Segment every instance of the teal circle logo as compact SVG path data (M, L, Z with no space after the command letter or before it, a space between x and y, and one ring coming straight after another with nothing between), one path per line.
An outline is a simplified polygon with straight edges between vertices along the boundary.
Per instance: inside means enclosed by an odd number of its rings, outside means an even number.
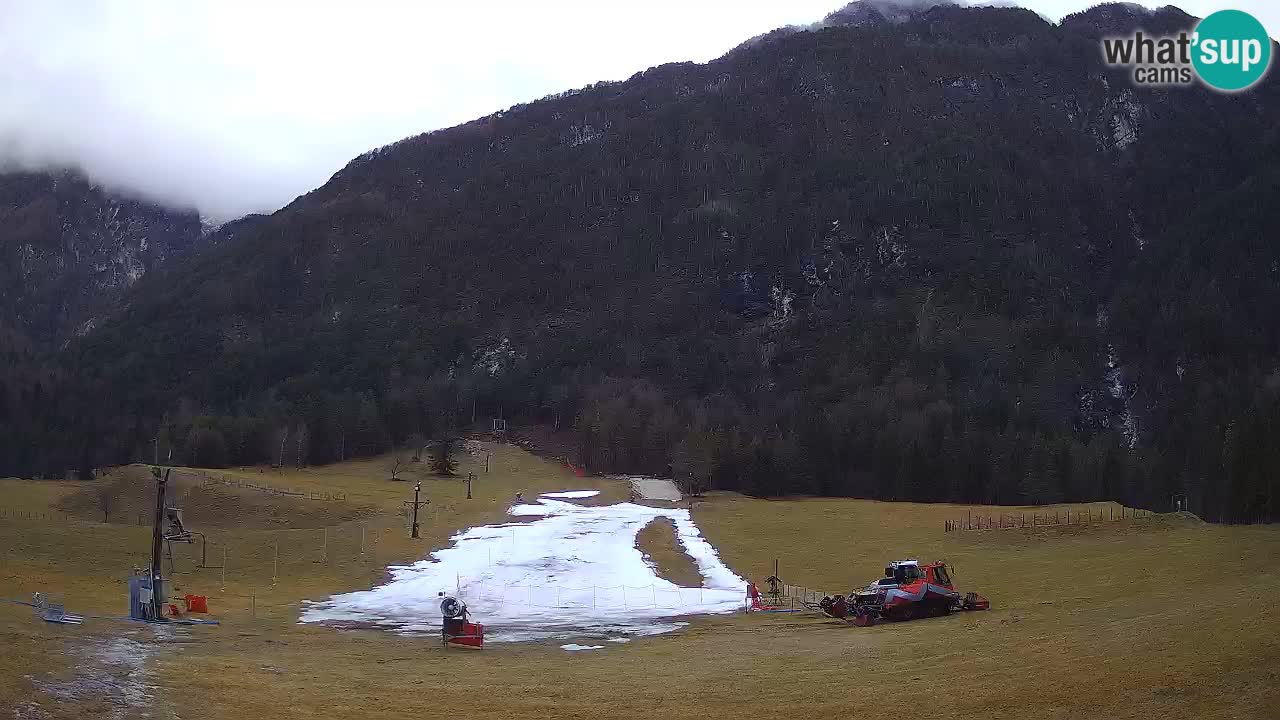
M1192 62L1200 78L1209 86L1222 91L1231 92L1245 89L1257 83L1267 71L1271 58L1272 42L1263 25L1250 14L1237 10L1222 10L1211 14L1197 25L1193 41Z

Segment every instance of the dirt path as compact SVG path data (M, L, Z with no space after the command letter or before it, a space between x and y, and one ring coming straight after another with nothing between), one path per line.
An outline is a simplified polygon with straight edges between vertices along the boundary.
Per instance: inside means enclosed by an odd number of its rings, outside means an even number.
M682 497L680 492L673 481L664 479L646 478L635 477L630 479L632 487L641 499L662 501L679 502Z

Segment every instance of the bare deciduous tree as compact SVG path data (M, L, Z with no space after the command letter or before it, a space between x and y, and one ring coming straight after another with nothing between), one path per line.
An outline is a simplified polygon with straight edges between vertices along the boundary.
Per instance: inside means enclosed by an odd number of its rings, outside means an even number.
M393 481L400 481L399 473L403 470L406 464L405 457L399 453L393 454L393 456L388 469L389 469L391 475L390 478Z
M104 484L96 489L95 496L97 507L103 512L103 522L109 522L110 514L114 506L115 499L113 489L108 484Z

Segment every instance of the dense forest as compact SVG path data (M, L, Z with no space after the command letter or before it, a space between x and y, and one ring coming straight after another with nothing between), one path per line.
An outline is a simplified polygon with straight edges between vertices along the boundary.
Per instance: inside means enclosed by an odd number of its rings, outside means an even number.
M1184 493L1194 511L1218 521L1280 520L1280 208L1280 146L1276 74L1248 92L1225 96L1202 88L1138 88L1102 64L1098 36L1135 29L1169 33L1195 24L1179 10L1102 6L1052 25L1025 9L940 6L895 17L849 12L819 28L771 33L706 64L669 65L516 107L458 127L407 139L356 158L326 184L272 215L225 225L206 249L134 282L117 311L57 350L10 349L0 387L0 474L47 476L155 457L187 465L314 464L374 454L500 418L574 432L579 462L594 470L671 475L689 489L734 489L765 496L805 493L911 500L1034 503L1105 498L1161 510Z

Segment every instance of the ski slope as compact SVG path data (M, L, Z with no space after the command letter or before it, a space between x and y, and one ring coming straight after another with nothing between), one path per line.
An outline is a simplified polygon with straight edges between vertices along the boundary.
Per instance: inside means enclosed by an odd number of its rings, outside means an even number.
M472 620L486 625L486 639L495 642L579 638L612 638L670 632L682 625L672 619L685 615L731 612L742 608L746 582L724 565L713 547L703 537L685 509L655 508L629 503L589 507L544 495L535 502L511 507L512 516L537 519L471 528L453 536L451 545L412 565L390 567L391 581L373 589L336 595L326 600L306 604L300 622L360 622L408 633L438 633L440 626L439 593L449 593L467 602ZM703 578L701 587L680 587L659 577L636 546L636 534L649 522L662 517L671 519L683 549L696 563ZM578 493L560 497L586 497Z

